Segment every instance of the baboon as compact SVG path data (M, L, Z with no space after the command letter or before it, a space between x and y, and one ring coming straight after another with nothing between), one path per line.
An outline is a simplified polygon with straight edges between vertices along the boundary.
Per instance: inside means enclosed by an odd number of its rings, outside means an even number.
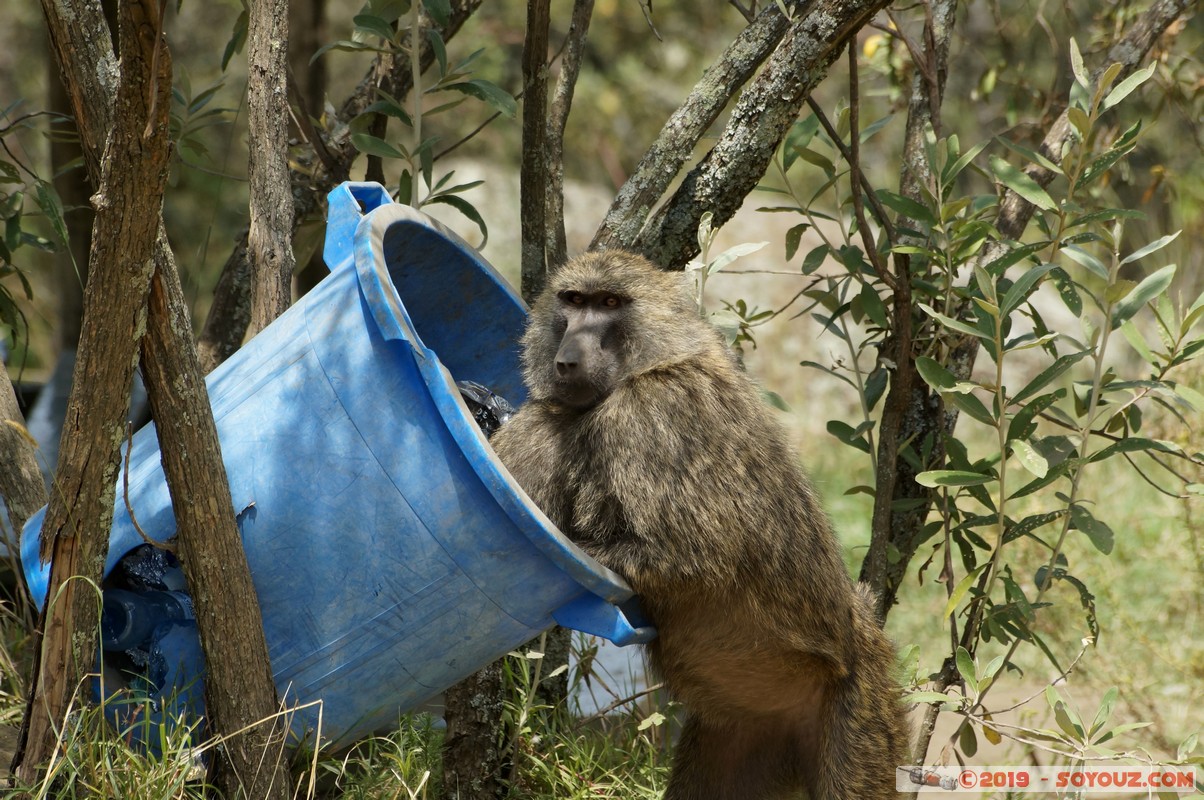
M752 800L807 795L814 800L895 798L895 768L905 764L910 747L894 673L894 650L875 620L867 589L852 585L821 503L755 385L737 363L715 329L700 317L680 274L662 272L638 255L617 250L580 255L551 276L549 288L535 301L521 346L528 401L492 438L493 448L528 495L569 537L631 584L660 635L647 649L651 666L687 711L667 790L666 800Z

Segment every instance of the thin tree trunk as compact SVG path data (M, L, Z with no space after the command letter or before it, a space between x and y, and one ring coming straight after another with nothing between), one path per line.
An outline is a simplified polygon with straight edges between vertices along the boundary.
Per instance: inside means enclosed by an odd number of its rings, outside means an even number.
M547 128L547 64L550 0L527 0L527 25L522 62L523 71L522 160L520 171L521 241L521 284L523 291L535 296L542 290L547 278L546 246L549 241L546 210L547 201L545 160Z
M288 66L288 0L251 0L248 37L248 125L250 140L250 223L248 241L252 277L250 334L254 335L283 313L291 303L292 277L295 265L291 242L294 212L287 157L289 122L287 82Z
M151 259L168 168L171 62L159 35L158 5L154 0L120 5L121 73L96 196L96 220L90 259L92 278L87 288L80 346L60 450L59 468L42 530L41 558L51 562L41 659L32 687L24 752L17 775L31 781L57 747L56 728L62 724L73 695L95 666L98 604L94 591L81 579L100 582L110 532L118 466L138 342L145 326L145 305L152 269ZM70 63L77 55L78 23L62 27L61 9L47 0L44 5L59 63ZM86 117L81 94L71 91L77 120ZM105 128L79 125L96 136Z
M282 760L285 730L281 717L271 718L278 708L259 605L239 533L206 387L193 341L191 323L176 268L164 234L161 230L149 300L147 333L142 344L143 370L176 520L178 552L194 604L206 663L205 692L206 711L211 730L223 735L254 724L248 732L224 738L215 767L215 782L227 798L244 797L259 800L287 797L288 775Z
M12 382L4 365L0 362L0 455L0 494L5 504L12 529L6 532L14 537L11 546L16 545L25 522L42 506L46 504L47 494L37 462L37 444L25 431L25 422L20 410Z
M248 326L250 302L248 298L250 273L246 253L247 231L236 239L234 248L223 269L210 311L203 328L198 346L203 368L207 372L230 356L241 344ZM326 194L338 184L348 178L352 164L359 154L347 137L336 140L310 143L316 151L310 159L316 166L316 176L291 171L293 227L323 215ZM377 99L375 63L337 113L344 126ZM409 64L403 59L395 59L395 64L381 88L395 97L404 97L412 86ZM442 31L444 42L449 41L484 0L452 0L450 21ZM424 41L420 57L421 69L426 70L435 60L434 50Z

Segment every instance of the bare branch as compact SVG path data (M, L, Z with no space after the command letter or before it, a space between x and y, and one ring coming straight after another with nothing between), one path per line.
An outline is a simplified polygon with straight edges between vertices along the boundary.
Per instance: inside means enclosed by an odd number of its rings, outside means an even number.
M682 268L698 251L696 231L703 212L712 211L716 228L731 218L762 176L807 96L856 32L887 4L887 0L822 0L805 6L762 71L740 97L717 144L687 176L672 198L659 209L640 234L635 246L653 261L665 268Z
M667 121L655 140L615 198L591 244L591 248L630 247L634 244L648 215L674 179L698 142L718 117L731 98L773 51L790 25L775 4L771 4L733 41Z
M575 0L572 17L563 52L560 71L549 113L546 148L547 205L546 209L548 238L546 256L548 265L554 267L567 260L567 241L564 218L564 134L583 55L594 4L594 0Z

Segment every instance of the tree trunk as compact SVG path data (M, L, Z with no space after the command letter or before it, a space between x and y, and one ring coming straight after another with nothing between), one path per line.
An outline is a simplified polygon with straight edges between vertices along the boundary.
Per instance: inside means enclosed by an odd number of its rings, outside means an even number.
M124 207L120 215L152 225L156 267L148 334L142 349L168 480L178 518L178 534L209 672L205 693L211 731L217 734L239 730L263 719L277 710L258 607L238 535L210 411L191 342L191 331L171 253L162 231L159 206L149 212L132 214ZM73 102L90 174L99 177L99 139L94 137L113 123L111 103L117 67L98 8L82 0L45 1L44 7ZM254 746L271 730L262 726L248 735L225 745L233 786L241 776L249 786L250 798L281 796L288 787L278 780L267 789L277 770L261 768L264 752ZM116 469L109 476L103 543L107 544ZM170 76L158 78L156 89L170 91ZM165 118L168 108L165 94L154 107ZM157 32L156 24L139 29L144 33ZM137 36L122 36L123 48ZM170 67L164 50L159 65ZM123 64L138 63L123 56Z
M799 10L789 30L761 72L739 98L718 141L697 166L689 172L676 192L650 219L634 245L654 263L666 269L680 269L699 252L697 230L702 214L712 211L716 228L728 221L766 173L770 161L812 89L825 77L829 66L861 28L888 4L888 0L819 0Z
M194 604L206 662L205 691L206 711L211 732L226 734L213 777L226 798L244 797L259 800L287 797L288 780L282 759L285 732L278 708L260 610L236 523L228 482L204 380L192 338L192 329L175 264L161 230L149 300L147 335L143 338L142 365L177 524L177 549ZM247 725L255 725L247 732L230 736Z
M289 120L287 85L288 0L251 0L248 37L248 122L250 141L250 223L248 241L252 280L250 334L256 334L284 312L290 306L292 279L295 263L291 241L294 213L287 158Z
M223 361L240 346L249 321L249 271L246 254L247 232L237 238L234 248L224 267L199 343L203 366L207 371ZM337 141L310 141L315 153L309 158L317 167L314 176L291 171L293 183L291 201L294 227L323 214L326 193L349 176L351 165L359 154L347 136ZM339 119L344 125L378 99L375 63L338 112ZM451 0L451 13L448 24L442 31L444 42L449 41L484 0ZM395 59L394 68L380 88L395 97L404 97L412 86L409 64L403 59ZM434 50L424 40L420 57L421 69L426 70L435 60Z
M17 774L29 781L57 748L55 727L61 725L74 691L95 667L98 606L93 590L76 575L99 584L108 544L130 386L145 321L145 306L152 268L150 258L157 230L169 157L168 118L171 84L171 60L160 40L157 2L121 4L121 72L95 200L96 218L90 261L92 277L87 289L79 352L63 431L58 472L42 529L40 558L51 560L41 659L31 691L25 747ZM71 63L81 54L75 47L81 32L77 21L65 27L60 11L47 0L44 6L59 63ZM87 116L80 92L71 91L77 121ZM95 135L105 128L79 125ZM103 64L92 64L92 74L102 74ZM77 90L73 74L67 84Z
M502 661L498 660L470 676L445 693L445 719L447 724L443 752L443 800L494 800L504 795L500 780L502 744L501 740L502 692L503 678Z
M9 543L11 555L18 552L15 548L26 520L47 502L47 492L37 464L37 444L25 430L25 424L11 380L4 365L0 362L0 455L0 496L4 500L12 530L5 534L12 534L13 540Z

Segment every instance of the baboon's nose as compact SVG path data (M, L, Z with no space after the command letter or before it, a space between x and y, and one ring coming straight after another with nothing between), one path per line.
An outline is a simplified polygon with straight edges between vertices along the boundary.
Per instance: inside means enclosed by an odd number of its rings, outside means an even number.
M578 365L577 361L573 361L558 359L555 364L557 375L561 377L568 377L572 375L577 371Z

